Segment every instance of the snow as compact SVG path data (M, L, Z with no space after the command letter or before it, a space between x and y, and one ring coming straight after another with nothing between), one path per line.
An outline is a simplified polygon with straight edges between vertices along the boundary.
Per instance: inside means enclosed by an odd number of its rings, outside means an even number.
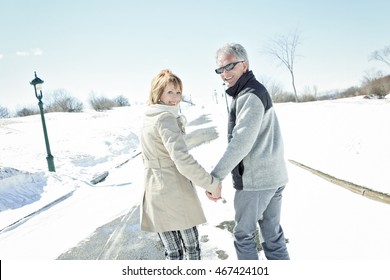
M47 172L46 152L40 116L0 119L0 260L56 260L58 256L88 239L97 228L127 214L140 203L143 185L142 179L143 167L139 151L139 130L145 105L134 105L103 112L87 111L80 113L50 113L45 115L51 150L57 172ZM286 152L286 160L293 160L319 170L335 177L385 193L390 194L390 99L372 100L357 97L339 100L302 103L275 104L284 137ZM291 258L297 261L327 260L390 261L390 205L369 199L333 184L299 167L288 162L289 182L285 190L282 213L282 222ZM215 226L234 219L233 199L234 191L229 177L223 181L223 196L225 201L212 202L205 197L203 189L198 188L200 198L209 222L199 227L202 244L203 260L220 260L218 252L222 252L227 261L235 260L232 233ZM210 172L226 147L226 104L214 104L210 101L201 106L183 106L182 111L189 123L203 115L208 115L210 122L188 125L187 134L200 128L216 127L219 134L218 139L191 149L191 153ZM106 180L95 185L90 180L105 171L110 172ZM149 258L161 259L161 255Z

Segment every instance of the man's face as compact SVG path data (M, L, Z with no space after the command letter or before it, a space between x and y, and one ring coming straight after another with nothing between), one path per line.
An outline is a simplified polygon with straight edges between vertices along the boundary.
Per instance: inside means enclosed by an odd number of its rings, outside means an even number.
M241 61L243 62L238 63L230 70L223 69L223 71L220 75L220 76L227 86L228 88L234 86L239 78L247 71L248 67L246 61ZM217 62L217 66L218 68L227 66L231 63L234 63L240 61L234 55L230 54L223 54L218 58Z

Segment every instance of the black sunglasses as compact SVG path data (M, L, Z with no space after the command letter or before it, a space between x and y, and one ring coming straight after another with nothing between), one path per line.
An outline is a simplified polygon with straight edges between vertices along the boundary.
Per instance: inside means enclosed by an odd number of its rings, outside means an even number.
M236 61L238 62L231 63L217 69L215 69L215 71L217 74L221 74L225 71L223 70L229 71L233 69L238 63L245 62L243 61Z

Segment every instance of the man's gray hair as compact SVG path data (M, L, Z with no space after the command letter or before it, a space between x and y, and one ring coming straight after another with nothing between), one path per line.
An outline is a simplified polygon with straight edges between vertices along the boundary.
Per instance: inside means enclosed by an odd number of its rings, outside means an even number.
M216 59L217 63L220 56L224 54L230 54L235 56L238 60L242 60L247 61L248 65L249 63L247 53L245 49L242 45L235 43L228 43L217 50L216 55Z

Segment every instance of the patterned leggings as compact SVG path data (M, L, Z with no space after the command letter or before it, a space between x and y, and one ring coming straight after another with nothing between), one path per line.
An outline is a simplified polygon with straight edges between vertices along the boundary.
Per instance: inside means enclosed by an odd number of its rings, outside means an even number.
M198 231L196 225L192 228L184 230L163 232L158 234L165 247L165 255L167 260L183 260L185 255L185 260L200 260L201 258L200 254L201 252L200 248ZM182 254L184 250L184 255Z

